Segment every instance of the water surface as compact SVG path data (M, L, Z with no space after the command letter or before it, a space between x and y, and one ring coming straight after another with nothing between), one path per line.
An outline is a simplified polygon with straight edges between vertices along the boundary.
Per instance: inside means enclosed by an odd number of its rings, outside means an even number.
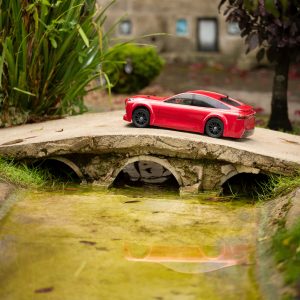
M191 197L180 197L174 193L152 189L144 192L142 188L111 190L75 186L62 191L29 191L24 193L8 214L0 223L0 299L24 300L29 299L69 299L74 300L125 299L180 299L185 300L204 299L261 299L254 277L255 267L255 246L259 208L251 203L235 201L217 202L214 196L207 194Z

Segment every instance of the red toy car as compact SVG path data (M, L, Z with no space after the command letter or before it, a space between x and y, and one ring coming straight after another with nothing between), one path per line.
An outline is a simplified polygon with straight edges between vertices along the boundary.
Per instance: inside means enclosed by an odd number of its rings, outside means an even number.
M242 138L249 136L254 133L255 123L255 112L252 107L244 104L225 95L213 92L200 90L190 91L169 97L160 97L144 95L139 95L130 97L125 100L126 112L123 118L125 121L132 122L136 127L143 128L149 125L186 131L205 133L211 137L217 138L221 137Z

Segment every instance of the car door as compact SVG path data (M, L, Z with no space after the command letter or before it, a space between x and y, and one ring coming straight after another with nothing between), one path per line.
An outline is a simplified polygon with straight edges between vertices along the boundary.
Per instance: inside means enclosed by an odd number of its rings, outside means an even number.
M187 93L178 95L166 100L161 106L159 112L160 126L182 130L198 132L203 132L203 124L204 120L215 108L213 99L203 95L192 93Z
M166 100L160 103L160 106L158 112L158 117L156 121L157 125L164 127L177 129L182 130L191 130L191 126L192 122L191 119L191 115L193 110L192 103L192 94L180 94Z
M203 133L203 124L204 120L208 114L210 114L214 108L214 107L211 102L210 104L207 100L207 97L204 97L201 95L194 94L192 103L193 109L194 107L196 117L194 118L194 122L196 131Z
M204 126L205 126L204 122L207 116L213 113L218 115L221 114L223 115L229 108L225 105L223 104L219 101L217 101L211 97L200 94L194 94L193 99L192 105L196 108L198 109L197 127L197 131L201 133L205 132L204 131Z

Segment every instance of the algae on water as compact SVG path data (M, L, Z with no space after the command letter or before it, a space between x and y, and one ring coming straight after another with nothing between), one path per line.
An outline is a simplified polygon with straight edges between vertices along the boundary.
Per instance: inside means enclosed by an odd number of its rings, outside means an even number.
M90 189L78 187L69 190L54 192L29 191L21 201L17 202L11 212L0 224L0 299L31 299L39 295L44 295L45 299L96 299L247 299L260 299L259 293L253 277L255 244L258 208L250 204L236 205L232 203L213 203L197 197L182 198L171 192L165 195L151 191L148 195L140 189L108 191L100 188Z

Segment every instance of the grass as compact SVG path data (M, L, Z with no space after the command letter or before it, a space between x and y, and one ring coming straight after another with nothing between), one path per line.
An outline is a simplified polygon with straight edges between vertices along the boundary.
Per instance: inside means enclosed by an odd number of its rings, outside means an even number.
M285 195L294 190L298 187L300 187L300 171L296 176L290 177L292 176L271 175L266 183L260 185L260 191L258 195L258 199L261 200L266 200L275 198L280 196Z
M272 175L264 176L267 178L255 179L248 178L241 180L241 179L237 182L228 183L228 187L223 188L223 192L225 195L229 195L232 199L244 197L251 198L254 200L262 201L266 201L281 196L285 195L293 191L298 187L300 187L300 170L295 176ZM226 188L226 191L224 190Z
M37 169L30 169L25 165L17 165L13 162L0 158L0 181L10 183L22 187L27 187L27 188L31 187L35 188L45 186L49 178L47 174Z
M284 275L285 282L289 285L297 289L297 292L300 293L300 238L300 219L290 231L285 228L283 228L278 231L273 238L272 243L273 250L276 262L277 262L278 266Z
M276 196L283 195L281 194L286 194L292 191L298 187L300 187L300 174L298 173L297 175L293 177L279 176L276 179L274 183L273 195Z

